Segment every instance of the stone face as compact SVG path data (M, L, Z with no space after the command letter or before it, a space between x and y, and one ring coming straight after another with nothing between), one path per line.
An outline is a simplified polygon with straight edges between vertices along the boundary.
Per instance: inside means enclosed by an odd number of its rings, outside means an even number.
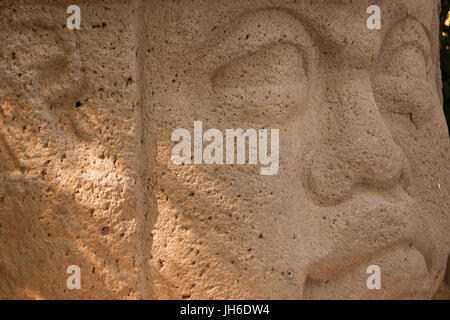
M55 299L243 299L405 299L432 298L444 279L450 247L450 144L442 108L438 47L439 1L396 0L381 2L382 28L374 31L366 27L368 1L237 1L110 1L80 1L82 30L66 29L68 1L5 1L0 4L0 244L0 298ZM202 121L204 129L280 129L279 170L274 176L260 175L260 165L173 164L171 133L179 127L192 132L194 121ZM68 290L66 267L77 264L81 270L81 290ZM368 266L380 266L382 290L367 289Z

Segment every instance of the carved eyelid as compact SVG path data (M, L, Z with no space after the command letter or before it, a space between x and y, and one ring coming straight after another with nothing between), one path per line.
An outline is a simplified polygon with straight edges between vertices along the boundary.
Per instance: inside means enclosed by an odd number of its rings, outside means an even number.
M433 88L426 79L418 79L414 78L410 79L410 83L405 83L404 79L377 71L374 76L373 81L373 87L376 98L388 109L394 112L414 114L419 123L424 123L430 119L433 107L439 101L433 102L437 99ZM432 67L431 54L431 45L425 30L418 21L411 19L404 19L396 24L390 33L389 38L385 39L380 56L386 57L387 54L391 59L387 59L389 65L398 52L405 48L411 47L415 47L423 54L426 65L426 77L429 78L429 73ZM411 84L415 86L411 91Z
M426 80L411 80L415 90L411 90L411 85L404 82L404 80L397 77L387 76L378 76L373 80L375 98L380 101L385 108L394 112L403 113L413 113L418 120L423 123L429 120L431 116L433 107L437 102L434 94L433 93L433 89Z
M394 26L388 34L387 38L384 40L380 54L380 56L388 56L393 58L395 54L406 47L415 47L422 53L425 59L427 72L427 74L432 67L431 50L431 44L424 27L415 19L408 18L400 21Z
M216 70L237 58L253 53L265 46L279 42L287 43L296 47L307 55L309 60L315 59L316 55L313 49L313 42L309 34L301 21L286 11L278 9L264 9L245 14L238 18L239 23L231 31L218 41L215 41L199 59L205 68L210 71L212 76ZM307 73L312 74L313 64L307 64Z

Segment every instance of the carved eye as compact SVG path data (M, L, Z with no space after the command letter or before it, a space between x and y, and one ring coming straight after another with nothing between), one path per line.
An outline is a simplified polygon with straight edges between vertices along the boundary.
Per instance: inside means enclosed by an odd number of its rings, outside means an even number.
M396 51L391 61L389 68L390 68L390 72L393 76L402 77L407 79L412 77L427 80L427 62L425 57L423 53L415 46L408 46Z
M280 43L266 47L235 60L221 68L217 71L213 79L214 85L229 88L258 87L272 85L281 85L285 84L289 85L299 83L305 79L305 72L303 66L303 60L301 55L297 48L292 45Z
M301 104L302 99L306 95L308 80L305 63L301 52L296 46L286 43L279 42L261 48L256 51L233 60L215 71L212 81L217 105L227 110L229 114L242 115L260 120L266 116L276 120L283 121L288 119L290 114Z
M381 111L389 121L394 121L399 124L408 131L413 131L430 119L432 113L432 109L435 104L437 99L432 86L428 80L428 66L427 59L423 52L415 46L411 45L407 45L396 51L390 60L379 69L373 79L373 84L374 94Z

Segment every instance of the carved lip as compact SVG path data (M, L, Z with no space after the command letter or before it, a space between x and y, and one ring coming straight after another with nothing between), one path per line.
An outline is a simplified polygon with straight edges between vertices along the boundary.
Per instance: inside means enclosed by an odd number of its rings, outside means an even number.
M400 250L405 248L410 251L418 253L426 264L426 274L425 278L422 278L423 274L420 268L421 264L417 265L411 264L409 271L407 275L402 275L402 278L416 278L417 281L420 278L421 282L416 282L415 285L411 282L405 283L407 282L396 284L395 292L397 292L388 298L393 299L416 299L419 297L426 298L426 295L430 292L432 281L431 283L430 272L428 265L426 261L425 255L412 244L406 245L406 243L402 243L391 248L394 254L399 254L394 258L389 259L386 261L394 265L398 266L403 258L400 253ZM389 249L384 249L379 255L383 255L387 253ZM383 273L381 276L383 277Z
M429 277L432 255L432 244L427 235L430 231L426 217L416 202L406 192L399 184L387 191L375 191L357 190L349 200L333 207L321 208L323 216L336 216L334 225L323 226L327 229L322 254L309 265L308 272L308 277L313 280L321 281L328 280L356 266L366 263L375 257L392 248L403 246L408 246L418 251L424 257Z
M425 262L422 254L415 248L402 243L393 247L382 250L377 256L376 260L367 260L366 263L360 263L356 265L349 266L347 270L326 281L318 281L305 286L305 295L310 298L351 299L364 299L368 298L383 299L415 299L419 298L424 299L429 298L431 290L431 283L428 269L424 264ZM380 290L370 290L367 286L367 280L370 275L366 273L369 265L375 265L379 267L381 286ZM420 257L418 261L413 257Z

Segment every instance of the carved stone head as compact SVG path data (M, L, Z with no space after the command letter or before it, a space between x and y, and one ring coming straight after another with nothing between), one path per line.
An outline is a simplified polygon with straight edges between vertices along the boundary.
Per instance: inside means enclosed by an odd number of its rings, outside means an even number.
M438 35L439 0L401 0L377 1L379 24L367 25L373 1L315 0L282 1L278 0L80 1L81 29L69 30L66 25L68 1L3 0L0 5L0 298L45 298L316 299L350 299L431 298L443 279L450 248L450 142L442 108ZM65 284L73 265L81 270L81 289L73 290ZM371 286L374 271L382 282Z
M269 1L183 1L169 4L156 1L147 5L143 13L141 47L144 143L145 153L156 154L156 173L152 185L156 206L148 211L148 230L153 230L149 241L153 258L151 263L156 297L225 298L426 298L433 294L442 278L449 250L449 141L442 108L438 51L438 1L387 1L380 3L382 29L369 29L367 25L369 1L294 1L285 3ZM226 129L279 129L279 170L274 175L260 175L261 164L237 164L200 163L194 159L180 164L170 160L175 143L169 137L178 128L189 130L193 141L211 128L222 131L224 142ZM382 290L368 290L368 266L379 266L382 282ZM202 147L205 153L211 141L204 137ZM194 121L202 121L202 131L194 128Z

